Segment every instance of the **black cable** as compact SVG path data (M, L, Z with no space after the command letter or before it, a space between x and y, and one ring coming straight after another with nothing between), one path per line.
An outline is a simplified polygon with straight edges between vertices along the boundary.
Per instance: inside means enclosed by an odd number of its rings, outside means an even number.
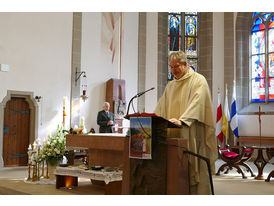
M182 146L175 145L166 143L161 141L159 141L160 144L164 144L170 146L172 146L184 149L183 153L187 153L191 155L195 156L205 161L206 163L208 168L209 178L211 188L211 192L213 196L214 194L214 190L212 177L211 173L210 160L207 158L203 156L196 153L190 151L186 148Z

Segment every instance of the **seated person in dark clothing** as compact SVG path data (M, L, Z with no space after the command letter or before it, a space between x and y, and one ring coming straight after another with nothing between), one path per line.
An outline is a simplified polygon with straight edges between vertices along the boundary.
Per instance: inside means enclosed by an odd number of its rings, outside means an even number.
M113 113L109 111L110 107L110 104L108 102L104 102L103 109L102 111L98 112L97 119L97 123L100 127L99 129L99 133L112 133L112 128L115 123L114 119L114 115Z

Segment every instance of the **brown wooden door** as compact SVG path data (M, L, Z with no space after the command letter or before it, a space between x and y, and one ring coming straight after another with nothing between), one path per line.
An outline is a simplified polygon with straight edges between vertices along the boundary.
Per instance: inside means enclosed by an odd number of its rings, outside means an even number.
M6 107L4 113L4 131L3 150L4 167L23 166L27 166L27 151L29 143L30 127L30 110L28 102L23 98L12 97L10 101L7 102Z

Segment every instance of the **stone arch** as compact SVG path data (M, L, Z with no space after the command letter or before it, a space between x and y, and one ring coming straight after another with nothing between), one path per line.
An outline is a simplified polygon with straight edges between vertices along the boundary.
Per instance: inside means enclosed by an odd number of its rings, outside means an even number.
M3 138L4 118L4 110L8 101L13 97L23 97L29 103L30 111L30 131L29 142L33 142L37 136L38 132L38 105L33 96L33 92L20 91L8 90L6 95L3 100L0 104L0 168L4 166L3 157Z

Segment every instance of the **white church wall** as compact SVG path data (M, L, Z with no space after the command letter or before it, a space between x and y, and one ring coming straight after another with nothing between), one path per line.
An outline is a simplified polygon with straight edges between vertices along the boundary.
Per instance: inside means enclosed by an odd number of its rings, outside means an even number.
M259 122L258 115L239 115L238 119L239 127L239 135L246 136L259 136ZM272 115L262 115L261 118L261 135L264 136L273 136L273 126L274 116Z
M42 96L41 102L39 103L38 136L41 139L48 136L50 133L54 132L58 124L62 122L62 113L63 95L70 99L71 63L72 39L72 13L5 13L0 13L0 24L1 28L0 47L0 63L10 65L10 72L0 72L0 103L7 94L7 90L11 90L33 92L34 96ZM67 104L67 113L69 117L69 104Z
M218 88L219 88L221 93L222 99L221 101L223 106L224 92L224 13L222 12L213 12L213 63L213 75L212 88L213 104L214 118L216 121L217 99Z
M108 22L105 22L106 18L103 14L98 12L97 13L91 12L93 13L83 13L82 20L82 45L81 64L82 70L87 71L87 79L88 85L87 94L89 98L86 102L81 102L81 106L80 110L81 116L85 117L85 124L88 130L93 127L97 133L99 130L96 119L98 111L102 110L102 105L105 100L106 90L106 81L112 78L119 79L119 49L116 43L116 50L113 63L112 62L112 52L109 50L111 38L115 38L119 37L117 29L120 23L115 24L115 29L113 32L109 27ZM122 57L121 62L121 78L125 80L126 88L126 101L129 102L129 99L137 93L137 87L138 45L138 13L123 13L123 21L122 26L123 30L122 35L122 48L121 53ZM137 108L136 103L134 103L136 108Z

